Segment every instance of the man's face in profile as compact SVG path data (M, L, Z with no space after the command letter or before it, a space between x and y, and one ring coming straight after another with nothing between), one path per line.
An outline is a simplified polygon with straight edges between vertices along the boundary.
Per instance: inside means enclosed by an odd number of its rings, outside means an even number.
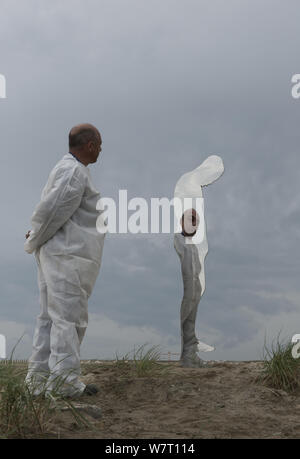
M102 151L102 140L100 135L99 134L99 138L96 142L90 141L89 144L90 162L93 163L97 162L99 156L101 151Z

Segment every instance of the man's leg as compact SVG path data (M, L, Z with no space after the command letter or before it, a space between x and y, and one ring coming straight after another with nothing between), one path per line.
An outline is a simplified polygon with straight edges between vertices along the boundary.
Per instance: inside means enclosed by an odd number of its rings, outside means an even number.
M86 386L79 378L81 373L80 366L80 346L86 330L88 319L88 296L85 290L81 286L79 275L80 271L76 265L76 259L58 255L50 255L43 251L41 255L41 260L44 270L48 288L48 312L52 320L52 324L50 338L50 348L51 352L49 360L50 376L48 382L48 390L55 392L60 395L73 397L80 396Z
M49 379L48 390L53 391L65 396L79 396L85 390L85 384L79 380L81 372L80 365L80 346L85 333L86 327L80 327L72 321L72 317L68 317L68 314L64 313L62 317L56 317L55 312L51 311L52 315L53 323L51 331L51 342L50 340L51 353L49 361L49 365L51 373ZM58 302L62 306L63 300L56 295L51 305L55 309ZM76 302L83 302L76 299L73 305L76 309Z
M50 353L50 334L52 323L48 313L47 286L41 266L38 252L36 252L36 257L38 272L38 282L40 294L40 303L41 311L39 317L38 315L33 341L33 351L29 360L28 371L26 378L26 382L36 396L45 389L45 385L49 374L49 365L48 365Z

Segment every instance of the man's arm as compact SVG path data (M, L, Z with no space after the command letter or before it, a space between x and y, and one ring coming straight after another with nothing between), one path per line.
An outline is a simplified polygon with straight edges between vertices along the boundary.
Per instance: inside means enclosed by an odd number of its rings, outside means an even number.
M64 169L57 169L53 176L47 193L43 194L41 201L37 206L34 212L31 220L32 228L24 246L26 252L31 253L33 252L55 235L55 234L70 218L79 206L85 189L85 177L79 167Z

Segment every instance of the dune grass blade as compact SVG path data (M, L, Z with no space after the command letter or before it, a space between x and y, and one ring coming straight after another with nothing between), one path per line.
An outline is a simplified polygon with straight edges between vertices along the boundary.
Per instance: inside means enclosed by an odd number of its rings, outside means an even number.
M0 366L0 438L31 438L42 437L53 432L55 425L55 418L61 406L67 406L72 414L77 424L82 426L91 427L90 423L86 419L75 407L72 400L66 398L60 395L60 390L65 382L65 377L57 376L52 382L53 389L49 396L47 389L47 381L50 374L45 374L44 379L45 382L34 382L29 386L25 381L25 377L27 373L27 365L15 365L13 359L13 354L17 345L13 349L10 359ZM56 403L56 399L59 399L59 404Z
M137 349L137 351L134 351L133 359L136 371L138 376L143 376L148 374L158 369L159 365L158 361L159 361L161 354L158 346L154 346L146 350L146 343Z
M123 358L119 357L116 353L116 366L122 370L134 372L137 377L150 376L157 373L161 374L168 370L166 365L162 366L159 362L161 356L161 352L159 346L153 346L147 349L148 343L142 345L137 348L134 347L133 351L127 353Z

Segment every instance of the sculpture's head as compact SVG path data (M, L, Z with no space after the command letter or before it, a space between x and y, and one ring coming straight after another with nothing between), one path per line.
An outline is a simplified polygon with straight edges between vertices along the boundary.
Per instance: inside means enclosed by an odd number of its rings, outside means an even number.
M195 209L187 209L182 216L181 221L182 233L183 231L184 236L188 236L191 237L195 235L199 226L200 220L199 216Z

